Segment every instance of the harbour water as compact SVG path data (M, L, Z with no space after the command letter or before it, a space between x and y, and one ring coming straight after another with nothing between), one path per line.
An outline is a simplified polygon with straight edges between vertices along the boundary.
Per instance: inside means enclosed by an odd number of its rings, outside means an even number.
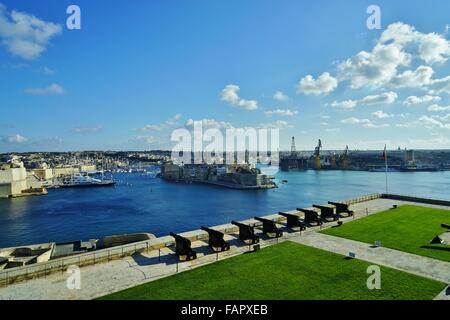
M202 225L211 226L285 210L289 210L331 200L340 200L371 193L385 191L385 174L380 172L329 171L301 171L297 172L277 172L276 178L279 188L270 190L250 191L235 190L199 184L191 184L168 182L152 176L139 173L125 173L116 175L117 185L113 187L76 189L58 189L50 190L47 196L0 199L0 248L5 247L55 241L85 240L109 235L142 232L149 232L158 235L167 235L170 231L179 232L197 229ZM389 193L395 193L450 200L450 172L416 172L412 173L389 172Z

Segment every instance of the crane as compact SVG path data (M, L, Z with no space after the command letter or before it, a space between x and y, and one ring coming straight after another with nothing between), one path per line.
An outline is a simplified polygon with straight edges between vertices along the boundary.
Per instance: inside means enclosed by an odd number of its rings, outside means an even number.
M315 148L314 155L314 160L315 168L316 170L320 170L321 168L320 156L320 152L322 148L322 143L320 138L317 145Z
M348 144L345 149L343 154L340 157L340 165L341 169L346 170L348 167L348 153L349 151Z

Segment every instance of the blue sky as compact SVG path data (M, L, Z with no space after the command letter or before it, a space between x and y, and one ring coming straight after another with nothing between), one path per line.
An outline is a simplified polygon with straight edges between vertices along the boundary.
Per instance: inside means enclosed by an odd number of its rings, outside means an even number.
M0 0L0 152L18 151L171 149L169 137L173 128L186 126L192 120L203 120L206 126L230 127L280 127L281 149L289 149L291 135L296 137L297 149L312 149L320 137L325 149L380 149L386 144L391 148L450 148L450 85L449 2L442 1L345 1L289 1L248 0L206 1L53 1ZM68 30L66 9L71 3L81 7L81 30ZM381 8L381 30L368 30L366 8L373 3Z

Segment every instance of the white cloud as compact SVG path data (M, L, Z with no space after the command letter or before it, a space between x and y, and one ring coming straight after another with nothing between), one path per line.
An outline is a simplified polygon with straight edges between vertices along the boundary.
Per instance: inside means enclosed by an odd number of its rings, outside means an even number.
M266 116L270 116L269 117L273 115L284 116L293 116L297 114L298 112L294 110L286 109L275 109L277 110L272 110L266 111L264 112Z
M441 106L437 104L434 104L428 107L428 111L435 112L450 111L450 106Z
M446 119L446 117L440 118L432 117L424 115L418 119L418 121L419 123L428 128L441 128L450 129L450 123L445 123L442 121Z
M21 144L25 143L29 141L29 139L19 134L13 134L15 135L10 135L2 138L2 140L4 143L13 144Z
M181 119L182 115L180 114L176 114L176 115L170 118L164 122L159 124L149 124L144 126L144 127L137 129L138 131L142 132L157 131L161 131L177 124L180 119Z
M141 136L137 136L132 139L131 138L131 142L142 142L146 144L156 144L161 142L160 138L159 138L152 136L145 136L139 135Z
M431 33L425 34L418 31L412 26L400 22L390 24L380 37L380 43L385 44L390 43L403 49L406 48L413 51L417 51L418 58L424 61L428 64L439 63L445 62L450 56L450 42L446 40L444 36L436 33Z
M372 114L375 118L382 119L391 118L395 116L391 114L389 114L381 110L379 110L377 111L372 113Z
M238 94L240 90L239 86L233 84L229 84L222 90L221 95L222 100L227 102L236 107L241 108L247 110L255 110L259 107L256 100L249 100L241 99Z
M360 119L355 117L351 117L346 119L341 120L341 123L346 124L367 124L372 122L368 119Z
M352 117L345 119L341 120L341 123L345 124L356 125L361 125L362 127L369 128L376 128L389 127L389 124L376 124L371 121L368 119L362 119L354 117Z
M25 89L25 93L33 95L38 95L42 96L47 95L61 95L65 93L64 89L61 85L53 83L53 84L43 88L31 88Z
M202 119L198 120L188 119L185 124L185 127L189 129L193 129L194 125L194 122L201 122L203 131L204 130L208 129L212 129L212 128L221 130L224 129L230 129L235 128L228 122L219 121L212 119Z
M450 94L450 76L447 76L447 77L440 79L432 80L429 87L430 87L430 93L432 94L436 94L445 93Z
M270 123L263 123L258 125L258 128L267 129L283 129L291 126L288 123L288 122L281 120L277 120L277 121Z
M344 109L352 109L360 105L364 105L369 106L367 105L384 104L391 104L396 101L398 97L397 93L391 91L375 95L370 95L358 100L347 100L339 102L335 101L330 104L333 108Z
M433 68L426 66L419 66L416 70L412 71L413 70L408 70L392 78L390 83L393 87L400 88L420 88L430 84L432 80L431 79L434 73Z
M395 45L387 45L377 44L371 52L362 51L351 58L346 60L338 65L338 78L341 80L349 80L351 84L351 88L356 89L366 86L373 87L379 87L390 81L397 73L398 68L401 66L407 66L410 61L410 56Z
M302 93L306 95L317 95L328 94L334 91L337 87L338 83L337 79L333 77L327 72L325 72L316 79L314 79L312 75L308 75L300 80L297 86L297 92Z
M1 44L12 54L28 60L38 58L46 49L51 39L58 35L62 32L62 27L59 25L51 22L47 22L27 13L17 11L13 10L9 13L5 6L0 3L0 32Z
M388 127L391 125L387 124L377 124L370 122L371 123L364 124L363 127L370 128L381 128Z
M342 109L352 109L356 107L357 105L357 101L355 100L346 100L340 102L336 101L332 102L331 105L333 108Z
M419 59L423 61L427 64L440 63L447 61L450 56L450 42L446 40L444 36L434 33L425 34L417 31L411 26L400 22L389 25L382 34L371 52L362 51L350 58L342 62L338 66L338 80L349 80L351 84L351 88L357 89L363 87L411 87L415 88L424 86L430 84L433 73L433 69L428 66L420 66L415 70L407 70L400 74L398 74L400 68L408 67L414 59Z
M394 103L397 99L398 97L397 93L390 91L391 92L387 92L377 95L370 95L365 97L359 101L357 102L362 105L385 104L390 104Z
M289 97L282 92L280 91L278 91L273 95L273 99L279 101L285 101L289 99Z
M438 96L427 95L419 97L417 96L411 96L407 97L403 103L404 105L409 106L419 104L435 102L439 102L441 99L442 98Z

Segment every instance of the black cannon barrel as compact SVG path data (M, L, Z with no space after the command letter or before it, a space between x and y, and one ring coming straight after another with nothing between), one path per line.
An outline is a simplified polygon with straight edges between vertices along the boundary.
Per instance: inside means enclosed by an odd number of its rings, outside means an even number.
M231 224L235 225L241 228L241 227L244 228L254 228L251 226L240 222L234 221L232 221Z
M328 204L336 206L348 206L347 204L339 202L328 201Z
M176 234L172 232L170 232L170 235L176 239L176 240L185 241L189 241L190 243L190 240L180 235Z
M314 209L315 208L328 210L335 209L330 206L332 205L319 205L313 204Z
M318 212L314 210L301 208L298 208L295 210L300 211L304 213L311 213L318 214Z
M298 217L299 219L299 216L294 214L283 212L278 212L279 215L286 217Z
M223 238L224 234L221 232L207 227L201 226L201 230L208 232L208 234L213 234L218 236L222 236Z
M269 219L258 217L254 217L255 220L265 223L264 222L272 223L276 223L274 221Z

